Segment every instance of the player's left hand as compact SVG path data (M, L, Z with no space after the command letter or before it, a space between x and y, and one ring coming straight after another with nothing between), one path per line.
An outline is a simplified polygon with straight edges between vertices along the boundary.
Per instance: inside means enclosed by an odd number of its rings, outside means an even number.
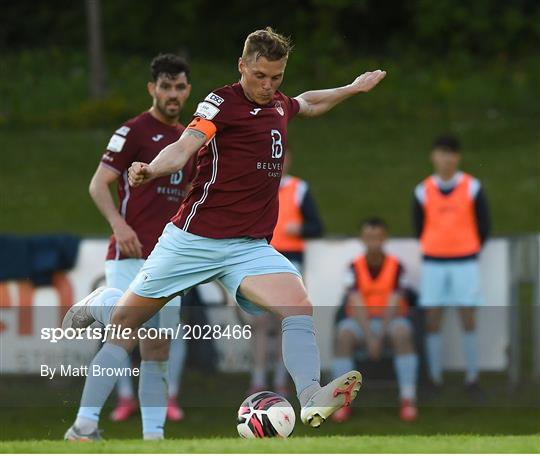
M350 85L353 88L358 92L368 92L374 88L386 75L386 71L376 70L376 71L364 73L356 78Z

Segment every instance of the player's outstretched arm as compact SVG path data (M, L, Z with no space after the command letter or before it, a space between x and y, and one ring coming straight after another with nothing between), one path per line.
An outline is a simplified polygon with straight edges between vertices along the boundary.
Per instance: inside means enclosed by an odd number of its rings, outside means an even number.
M197 152L207 141L207 136L202 132L188 127L177 141L165 147L154 159L150 164L139 162L134 162L129 169L129 182L131 186L136 187L146 183L155 178L172 174L183 168L193 154Z
M298 115L306 117L314 117L325 113L346 99L361 92L369 92L386 76L386 72L381 70L364 73L356 78L351 84L341 87L329 89L308 91L296 97L300 104L300 109Z

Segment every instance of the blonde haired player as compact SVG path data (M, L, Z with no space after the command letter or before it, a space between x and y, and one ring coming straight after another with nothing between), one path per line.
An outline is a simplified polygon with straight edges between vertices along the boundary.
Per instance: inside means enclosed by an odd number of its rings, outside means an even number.
M278 90L283 80L291 45L288 39L268 28L253 32L247 37L242 55L238 62L240 81L213 91L199 104L192 121L180 139L167 147L150 163L133 163L129 173L130 184L135 187L182 169L189 159L197 153L198 171L191 190L177 214L167 226L154 250L127 292L116 294L118 300L114 306L103 306L103 295L109 298L116 292L109 289L85 299L66 317L64 326L86 326L97 320L105 324L111 322L135 330L162 307L170 297L184 292L204 281L219 280L246 311L254 313L270 310L282 320L282 349L284 363L294 382L301 407L301 419L307 426L318 427L335 411L355 398L361 385L361 374L355 371L347 372L324 387L320 385L320 362L312 315L313 310L299 273L286 258L268 245L278 216L278 192L287 140L287 124L294 116L313 117L323 114L351 96L370 91L387 75L379 70L362 74L348 85L332 89L308 91L292 99ZM134 340L110 340L101 352L113 351L121 358L126 357L135 344Z

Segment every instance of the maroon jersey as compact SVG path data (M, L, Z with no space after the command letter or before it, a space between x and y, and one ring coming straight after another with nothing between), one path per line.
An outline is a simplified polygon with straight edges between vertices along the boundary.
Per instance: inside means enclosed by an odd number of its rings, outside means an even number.
M236 83L211 92L199 106L193 116L207 119L215 124L217 132L208 145L199 151L197 161L198 171L191 190L173 221L180 229L209 238L234 238L238 237L271 238L278 214L278 193L282 171L284 155L287 148L287 123L299 110L299 102L277 91L272 102L266 105L259 105L247 99L240 84Z
M118 185L119 212L129 225L136 233L142 245L143 258L147 258L166 224L176 212L187 191L187 186L193 177L194 162L190 161L182 170L170 176L161 177L137 188L130 187L128 181L128 170L133 161L150 163L164 147L179 139L184 127L180 125L173 127L160 122L147 111L128 121L113 133L100 163L119 174ZM125 259L112 234L108 248L107 259Z

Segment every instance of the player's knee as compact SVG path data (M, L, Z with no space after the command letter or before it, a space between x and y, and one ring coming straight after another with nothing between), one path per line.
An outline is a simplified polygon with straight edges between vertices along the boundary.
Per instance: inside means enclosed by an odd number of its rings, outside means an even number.
M341 330L337 332L336 343L336 347L335 351L337 356L349 356L353 354L354 349L356 345L356 338L354 334L347 330Z
M294 302L291 302L290 305L280 306L275 309L279 315L282 319L287 317L294 316L304 315L311 316L313 315L313 311L311 302L307 296L300 298Z
M299 301L295 303L295 305L290 308L292 315L307 315L312 316L313 314L313 307L311 303L311 302L307 296L303 298L298 300Z
M467 332L474 331L476 328L474 320L470 321L470 320L463 322L463 329Z
M409 326L404 323L400 323L392 326L390 332L391 336L399 340L408 339L411 337L412 332Z
M127 306L117 306L114 310L111 316L111 323L118 327L136 329L139 327L139 322L135 319L133 314Z
M167 339L163 339L151 340L143 339L140 344L141 358L145 361L167 361L169 357L169 342Z
M462 326L465 331L473 331L476 329L475 326L475 315L473 310L466 308L462 310L461 309L461 314Z
M438 332L440 331L441 323L439 319L435 317L430 317L428 313L425 324L426 330L429 333L433 333Z
M412 335L411 330L407 326L403 325L395 325L390 332L390 336L395 347L407 347L411 345L412 339Z

